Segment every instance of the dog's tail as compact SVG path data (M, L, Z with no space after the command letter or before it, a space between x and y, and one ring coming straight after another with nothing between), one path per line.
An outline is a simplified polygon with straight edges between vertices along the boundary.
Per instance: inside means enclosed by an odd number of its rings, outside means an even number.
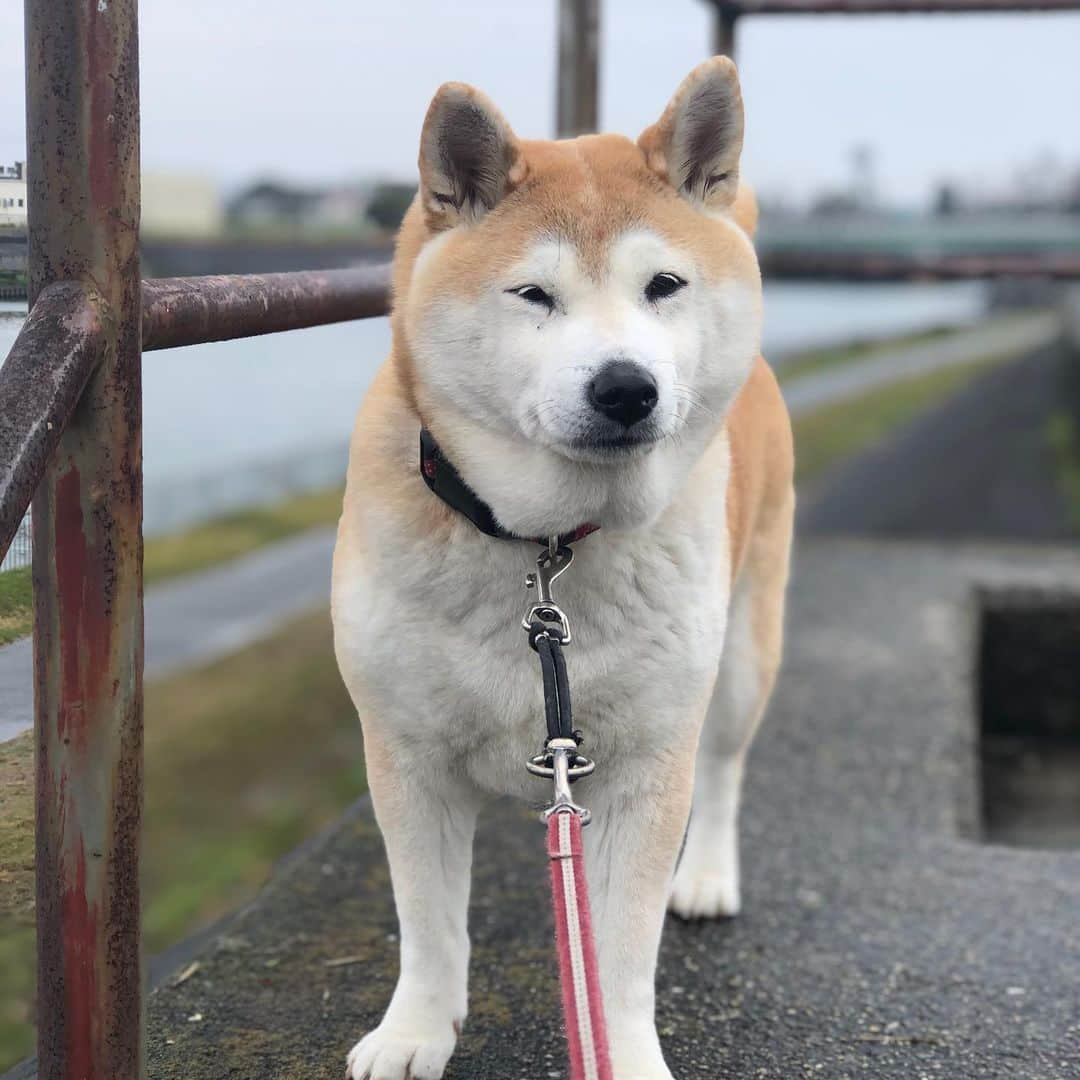
M757 201L752 187L746 181L741 181L734 200L730 208L730 215L740 227L752 238L755 234L759 214Z

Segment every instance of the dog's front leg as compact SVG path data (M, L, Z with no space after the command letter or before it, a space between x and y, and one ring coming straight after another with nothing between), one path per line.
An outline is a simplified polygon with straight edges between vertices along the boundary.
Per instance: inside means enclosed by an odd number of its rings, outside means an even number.
M467 917L473 837L478 809L477 795L436 756L429 752L417 752L365 728L366 765L375 812L387 850L400 929L400 969L397 987L380 1025L360 1041L349 1054L347 1077L356 1080L438 1080L443 1074L466 1016L469 948Z
M615 1080L671 1080L672 1075L664 1061L655 1027L655 967L671 881L688 818L692 789L692 772L683 762L677 767L658 759L649 766L649 776L620 793L616 781L593 794L583 788L579 799L593 810L594 821L585 831L588 881L592 892L593 916L605 1009Z

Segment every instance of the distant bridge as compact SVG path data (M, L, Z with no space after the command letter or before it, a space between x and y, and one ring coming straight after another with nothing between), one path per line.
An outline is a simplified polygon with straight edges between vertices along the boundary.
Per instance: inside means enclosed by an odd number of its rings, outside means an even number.
M795 279L818 278L896 280L919 278L977 278L1003 276L1080 277L1080 214L1051 213L975 214L933 216L886 213L812 217L765 213L756 243L766 277Z
M757 240L763 271L767 278L794 280L919 280L988 278L1001 276L1080 278L1080 214L961 215L937 217L887 214L813 218L765 214ZM186 239L147 236L142 239L143 267L147 275L175 277L209 274L268 273L286 270L331 269L389 260L391 247L360 240L290 240L237 237ZM0 235L0 272L25 271L27 253L25 235Z

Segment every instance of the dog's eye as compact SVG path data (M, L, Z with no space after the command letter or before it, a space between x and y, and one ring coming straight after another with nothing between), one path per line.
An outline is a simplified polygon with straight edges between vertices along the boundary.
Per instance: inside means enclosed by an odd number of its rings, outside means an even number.
M554 309L554 299L537 285L526 285L508 290L528 303L543 307L550 311Z
M672 272L662 272L655 275L647 285L645 291L646 298L652 303L672 295L688 283Z

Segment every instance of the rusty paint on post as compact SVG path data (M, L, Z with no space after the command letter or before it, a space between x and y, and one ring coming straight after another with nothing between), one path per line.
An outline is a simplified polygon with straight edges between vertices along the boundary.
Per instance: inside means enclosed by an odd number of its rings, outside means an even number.
M255 275L230 275L146 280L143 284L143 350L147 351L258 335L389 314L391 266L381 264L348 269Z
M103 330L96 302L80 284L60 283L49 286L39 297L0 370L0 413L6 420L0 431L0 561L7 551L85 385L102 352Z
M35 686L37 776L38 1076L45 1080L136 1080L144 1071L138 869L142 787L142 620L140 298L138 239L139 196L137 0L26 0L30 301L34 303L53 282L74 282L98 293L102 303L103 353L58 444L34 500Z

